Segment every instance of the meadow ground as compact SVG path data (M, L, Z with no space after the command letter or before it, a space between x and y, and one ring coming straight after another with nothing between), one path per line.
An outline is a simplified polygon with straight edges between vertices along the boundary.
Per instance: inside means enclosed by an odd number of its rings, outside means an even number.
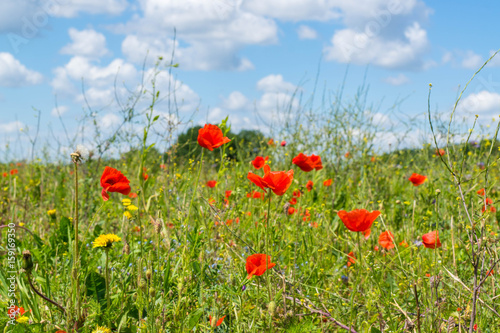
M308 129L311 140L304 144L305 130L299 127L283 142L266 137L258 141L258 148L232 155L228 127L224 123L199 130L198 137L188 144L202 153L175 157L171 151L156 155L145 137L140 147L118 158L89 156L84 147L79 147L61 163L15 162L0 166L0 215L1 233L0 299L4 308L0 321L3 332L295 332L500 332L500 323L497 274L499 226L495 207L499 196L498 145L492 136L479 142L466 141L439 149L428 143L421 148L375 153L369 132L357 141L342 134L341 125L335 131Z

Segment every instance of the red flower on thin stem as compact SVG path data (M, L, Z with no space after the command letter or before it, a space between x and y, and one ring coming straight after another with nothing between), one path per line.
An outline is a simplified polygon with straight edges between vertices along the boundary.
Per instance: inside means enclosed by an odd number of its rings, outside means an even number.
M484 196L485 194L485 190L486 189L482 188L481 189L477 191L477 194L481 196Z
M438 149L440 150L436 150L435 154L437 155L435 156L444 156L446 153L447 152L443 149Z
M302 153L298 153L300 154L293 158L292 163L298 166L302 171L309 172L313 170L320 170L323 168L322 164L321 157L313 154L310 156L308 156Z
M199 145L211 151L214 149L219 147L226 143L230 142L231 140L223 135L222 131L217 125L205 124L205 126L199 129L198 136L197 140Z
M223 321L226 316L226 315L222 317L217 320L215 317L213 319L209 314L209 318L210 324L212 327L217 327L221 325Z
M382 233L381 233L379 237L379 245L388 250L393 248L395 247L394 240L394 236L391 231L386 231Z
M413 173L408 179L409 181L413 183L414 186L418 186L424 183L427 179L427 177L416 173Z
M277 264L271 262L271 256L264 254L254 254L247 257L246 262L246 269L248 274L247 279L249 279L253 276L260 276L264 274L266 270L272 268Z
M258 156L252 161L251 162L255 169L261 169L265 164L269 157L267 155L265 158L260 156Z
M216 186L217 182L218 181L212 180L211 181L207 181L206 186L212 188L214 188Z
M25 311L26 312L24 308L23 307L19 307L15 305L12 307L8 307L7 316L8 314L9 318L14 318L16 319L24 315Z
M148 176L150 175L146 174L147 168L145 167L143 167L143 171L142 176L145 182L148 178L150 177Z
M348 254L348 258L347 267L350 267L351 265L356 263L356 257L355 257L353 252L352 251Z
M247 178L260 188L267 194L266 188L271 189L275 194L280 196L284 194L292 183L294 173L292 169L287 172L284 171L272 172L271 173L269 165L265 165L264 168L265 177L261 177L249 171Z
M100 183L103 188L101 194L104 201L107 201L109 198L109 194L106 192L117 192L122 194L127 195L131 192L130 181L119 171L113 168L106 166L103 173L101 177Z
M285 147L287 143L286 141L282 141L281 144L282 147Z
M10 174L13 175L18 174L18 169L12 169L11 171L10 169Z
M437 231L433 231L423 235L422 238L423 245L427 248L433 249L441 247L441 243L439 239L438 233Z
M228 198L231 196L232 192L231 190L227 190L226 192L225 190L225 197Z
M337 214L344 224L346 228L354 232L363 232L371 228L371 226L375 220L380 214L380 211L376 211L370 212L364 209L356 209L350 212L347 212L344 210L339 211Z
M332 179L328 179L324 181L323 184L324 186L328 186L327 187L332 185L333 180Z
M313 189L314 183L310 180L309 180L306 185L306 187L309 192Z

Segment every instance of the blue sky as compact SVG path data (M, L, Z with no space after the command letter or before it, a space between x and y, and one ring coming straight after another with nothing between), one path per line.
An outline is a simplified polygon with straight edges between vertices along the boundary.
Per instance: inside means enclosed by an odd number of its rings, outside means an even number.
M207 122L217 123L228 115L234 130L259 129L266 131L266 124L276 122L279 105L290 103L296 108L299 102L292 95L297 88L306 97L311 94L319 66L319 88L337 92L348 67L344 96L353 96L366 75L366 82L369 87L368 101L381 107L367 112L397 129L400 125L386 111L395 101L405 98L396 111L403 116L421 116L427 109L428 84L433 83L433 108L445 113L451 110L457 91L500 45L496 32L500 27L497 16L500 4L490 1L462 2L450 1L428 2L413 0L323 0L32 0L3 0L0 22L0 150L21 157L29 157L29 137L34 137L37 121L35 109L41 111L39 145L48 143L51 150L69 145L58 113L70 135L76 131L87 109L82 93L83 81L87 99L103 134L112 133L120 123L119 106L115 99L114 83L116 78L117 94L123 103L131 93L137 93L145 60L145 90L151 90L152 69L158 56L170 60L176 28L174 62L180 64L170 74L162 62L163 72L157 76L157 87L163 96L168 96L168 85L176 87L176 97L180 107L178 115L170 115L166 99L154 108L165 125L170 121L199 124ZM498 75L499 58L493 60L467 90L457 115L470 117L477 113L484 124L500 114L500 79ZM78 140L92 144L93 134L88 128ZM147 108L149 101L146 95L136 106L137 113ZM421 138L425 131L415 130L413 140ZM392 137L389 133L381 133L389 142Z

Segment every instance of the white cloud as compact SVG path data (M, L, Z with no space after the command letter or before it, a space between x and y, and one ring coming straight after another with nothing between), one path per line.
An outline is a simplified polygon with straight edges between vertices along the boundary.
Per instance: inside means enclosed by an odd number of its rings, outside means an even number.
M12 133L17 131L21 129L24 125L22 122L18 121L14 121L12 122L4 123L0 123L0 132L3 133Z
M106 114L100 118L99 125L103 127L105 129L110 129L118 126L121 122L121 118L117 115L113 113L108 113Z
M4 52L0 52L0 86L9 87L19 87L29 85L33 85L41 83L44 77L38 72L27 69L20 61L15 58L12 54Z
M462 67L468 69L478 69L482 66L484 62L483 57L477 54L472 51L467 51L463 57L461 64Z
M401 72L398 76L388 77L384 79L384 82L394 86L398 86L403 85L409 82L410 82L409 78L403 74Z
M106 39L104 35L95 31L95 30L90 29L78 31L78 30L70 27L69 32L70 38L72 39L72 43L65 46L61 49L61 53L87 57L94 58L98 58L103 56L109 53L106 47Z
M317 38L317 34L316 30L313 29L308 26L304 25L300 25L297 30L297 32L299 39L315 39Z
M296 91L297 87L291 83L284 81L281 74L275 75L271 74L263 78L257 82L257 89L261 91L270 92L291 92Z
M480 116L498 116L500 113L500 94L484 90L476 93L472 93L467 96L460 101L457 107L457 111L460 113L472 115L478 114Z
M51 116L56 117L62 116L62 115L66 113L69 109L67 106L58 106L60 107L56 107L51 110Z
M127 0L54 0L53 2L61 5L56 5L51 8L51 14L56 16L69 18L77 16L81 12L92 14L104 14L117 15L122 13L128 6Z
M172 52L174 33L175 28L178 42L175 46L176 61L182 68L200 70L224 69L235 70L246 70L254 68L249 59L241 58L238 54L243 47L250 45L260 45L273 43L277 42L277 24L271 19L250 13L241 9L241 4L230 0L205 1L201 0L171 1L155 0L142 0L140 4L140 13L124 25L115 26L115 32L128 34L122 44L122 51L130 62L142 63L149 49L152 61L159 55L169 58Z
M276 0L272 1L266 0L254 0L250 1L244 1L243 8L257 15L268 16L282 20L290 21L313 20L327 21L328 20L340 18L342 14L340 12L339 1L327 0L323 0L319 1L315 0Z
M325 49L327 60L334 60L343 63L366 64L373 64L381 67L393 69L402 68L421 69L424 64L422 57L429 47L426 31L420 27L419 22L415 22L406 28L402 37L398 38L389 39L381 35L374 35L370 36L364 32L359 32L353 29L345 29L337 31L333 36L331 42L333 44Z
M231 110L235 110L240 109L248 105L248 100L242 93L238 91L233 91L228 97L228 98L223 101L223 106L226 108Z
M82 79L84 86L87 100L91 105L96 104L103 106L112 102L115 96L114 85L116 79L118 95L126 94L127 90L123 85L129 85L133 87L137 84L138 73L135 67L121 59L115 59L106 66L99 66L86 57L75 56L63 67L59 67L54 70L54 78L51 83L55 93L75 98L78 102L83 102L84 98L81 91Z

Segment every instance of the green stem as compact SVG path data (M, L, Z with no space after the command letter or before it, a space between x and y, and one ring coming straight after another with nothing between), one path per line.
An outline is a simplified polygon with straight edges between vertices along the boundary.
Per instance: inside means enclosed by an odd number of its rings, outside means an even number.
M109 274L109 249L106 249L105 252L106 257L105 270L105 274L106 292L107 306L108 312L110 309L110 305L109 286L110 279Z
M75 291L77 318L77 322L80 318L80 293L78 272L79 264L79 240L78 236L79 230L78 208L79 210L78 201L78 164L75 160L74 165L74 173L75 177L74 181L75 185L75 199L74 203L75 207L74 216L74 230L75 234L74 247L73 270L73 278L75 286Z
M192 205L192 204L194 200L198 186L202 168L203 163L204 151L202 148L202 154L200 160L200 165L196 181L192 196L190 202L188 210L188 213L185 220L185 224L187 227L188 219L189 221Z
M266 271L269 267L269 261L271 261L267 259L268 254L270 257L269 240L269 235L271 226L270 225L270 215L271 201L272 193L273 192L269 191L269 198L268 203L266 229L265 238L266 260ZM269 302L273 301L272 300L271 288L270 281L270 275L269 271L266 275L266 281L269 297Z

